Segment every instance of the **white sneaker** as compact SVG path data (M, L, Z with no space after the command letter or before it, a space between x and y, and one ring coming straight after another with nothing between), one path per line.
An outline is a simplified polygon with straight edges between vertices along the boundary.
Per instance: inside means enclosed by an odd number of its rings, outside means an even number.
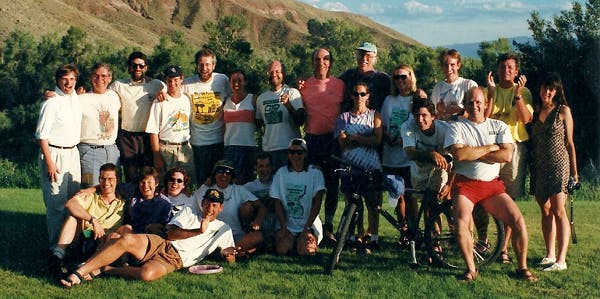
M544 257L539 263L538 265L545 267L550 266L556 262L556 260L557 259L553 258Z
M543 269L543 271L547 272L551 272L562 271L567 269L567 264L565 263L561 264L559 263L555 263L550 266L546 268Z

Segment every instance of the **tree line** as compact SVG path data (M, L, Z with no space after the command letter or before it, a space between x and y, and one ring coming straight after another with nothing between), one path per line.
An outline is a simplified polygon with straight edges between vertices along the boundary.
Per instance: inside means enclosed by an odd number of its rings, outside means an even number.
M126 63L128 54L137 49L130 47L119 47L104 41L89 43L86 32L73 26L63 36L53 33L36 40L31 33L18 30L12 32L0 47L0 137L0 187L39 187L39 172L37 166L38 146L34 136L43 90L55 88L54 73L57 67L65 63L77 64L81 74L77 82L89 91L91 66L97 62L105 62L112 66L113 78L128 78ZM555 71L561 74L567 99L572 108L575 122L575 140L584 178L600 180L596 168L600 159L600 122L598 118L600 93L600 0L589 0L584 4L573 2L572 9L562 11L551 20L543 20L537 12L532 12L528 21L534 44L514 44L522 59L521 72L528 77L528 87L534 96L534 103L538 100L539 78L544 71ZM217 54L216 71L229 75L234 69L243 69L248 75L250 92L259 93L267 89L266 66L273 59L281 60L286 65L286 82L294 86L297 79L311 75L311 55L313 50L319 47L329 48L335 60L332 67L332 75L337 76L347 69L357 67L353 52L360 41L377 42L366 29L337 19L323 21L313 20L308 21L308 35L305 43L289 45L283 42L257 51L242 35L248 23L243 16L226 15L205 23L203 27L209 38L204 45L189 45L181 31L162 37L149 56L149 76L157 78L167 65L176 64L182 67L185 75L192 76L194 69L193 54L201 47L208 47ZM436 82L443 79L438 60L439 48L408 46L396 42L390 48L379 51L376 69L390 73L400 63L410 64L415 70L418 86L429 93ZM483 85L488 71L496 72L496 59L500 53L510 52L512 48L507 39L479 43L479 59L462 57L461 77L472 79ZM285 40L285 32L281 32L281 40ZM586 178L586 170L591 173Z

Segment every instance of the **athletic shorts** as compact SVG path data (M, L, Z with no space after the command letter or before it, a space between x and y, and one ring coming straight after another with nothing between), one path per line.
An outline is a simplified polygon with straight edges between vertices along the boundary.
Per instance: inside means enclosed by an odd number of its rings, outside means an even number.
M140 262L143 264L149 261L154 261L158 262L162 264L166 267L168 273L172 272L179 269L183 267L182 261L177 251L168 240L166 240L157 235L151 234L147 234L148 244L146 255L144 257Z
M453 197L454 198L459 195L462 195L466 197L475 204L486 199L499 194L506 193L505 189L504 182L497 178L491 181L483 181L473 180L462 175L456 175L452 189Z

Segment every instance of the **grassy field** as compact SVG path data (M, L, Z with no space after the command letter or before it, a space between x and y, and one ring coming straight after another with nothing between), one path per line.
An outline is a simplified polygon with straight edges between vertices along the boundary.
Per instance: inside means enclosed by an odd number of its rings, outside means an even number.
M539 283L529 284L513 278L513 266L497 264L485 268L474 283L466 284L456 281L454 276L462 271L427 267L422 267L415 271L409 268L409 252L395 248L397 235L389 224L382 220L382 233L383 249L370 256L343 253L341 264L333 276L323 275L323 266L331 249L321 249L317 255L308 259L262 255L230 265L218 260L208 259L206 263L222 264L226 268L222 273L214 275L194 275L181 270L155 282L147 283L110 277L103 277L66 291L42 272L45 261L46 238L44 209L40 190L0 189L0 298L71 297L88 298L107 297L118 298L133 297L146 298L165 297L181 298L210 296L217 298L395 298L403 296L437 298L513 298L517 297L528 298L553 297L568 298L587 298L600 297L600 280L597 275L598 258L594 256L600 249L600 238L597 231L600 226L600 202L595 197L599 193L597 188L592 190L584 188L577 196L575 204L575 223L579 243L570 247L568 258L569 270L557 273L543 273L534 266L543 256L544 250L539 221L539 211L534 201L528 200L518 202L526 218L530 236L529 253L529 266L540 278Z

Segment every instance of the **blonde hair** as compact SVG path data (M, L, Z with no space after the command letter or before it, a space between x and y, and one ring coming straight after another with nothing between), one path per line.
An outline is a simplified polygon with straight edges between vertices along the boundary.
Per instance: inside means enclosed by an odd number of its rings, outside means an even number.
M410 76L409 77L411 82L410 87L410 91L409 91L411 94L416 92L417 90L417 79L414 70L410 65L406 64L401 64L395 68L394 71L395 72L398 70L404 70L408 71ZM398 96L400 93L400 91L395 84L392 74L392 90L391 92L393 96Z

